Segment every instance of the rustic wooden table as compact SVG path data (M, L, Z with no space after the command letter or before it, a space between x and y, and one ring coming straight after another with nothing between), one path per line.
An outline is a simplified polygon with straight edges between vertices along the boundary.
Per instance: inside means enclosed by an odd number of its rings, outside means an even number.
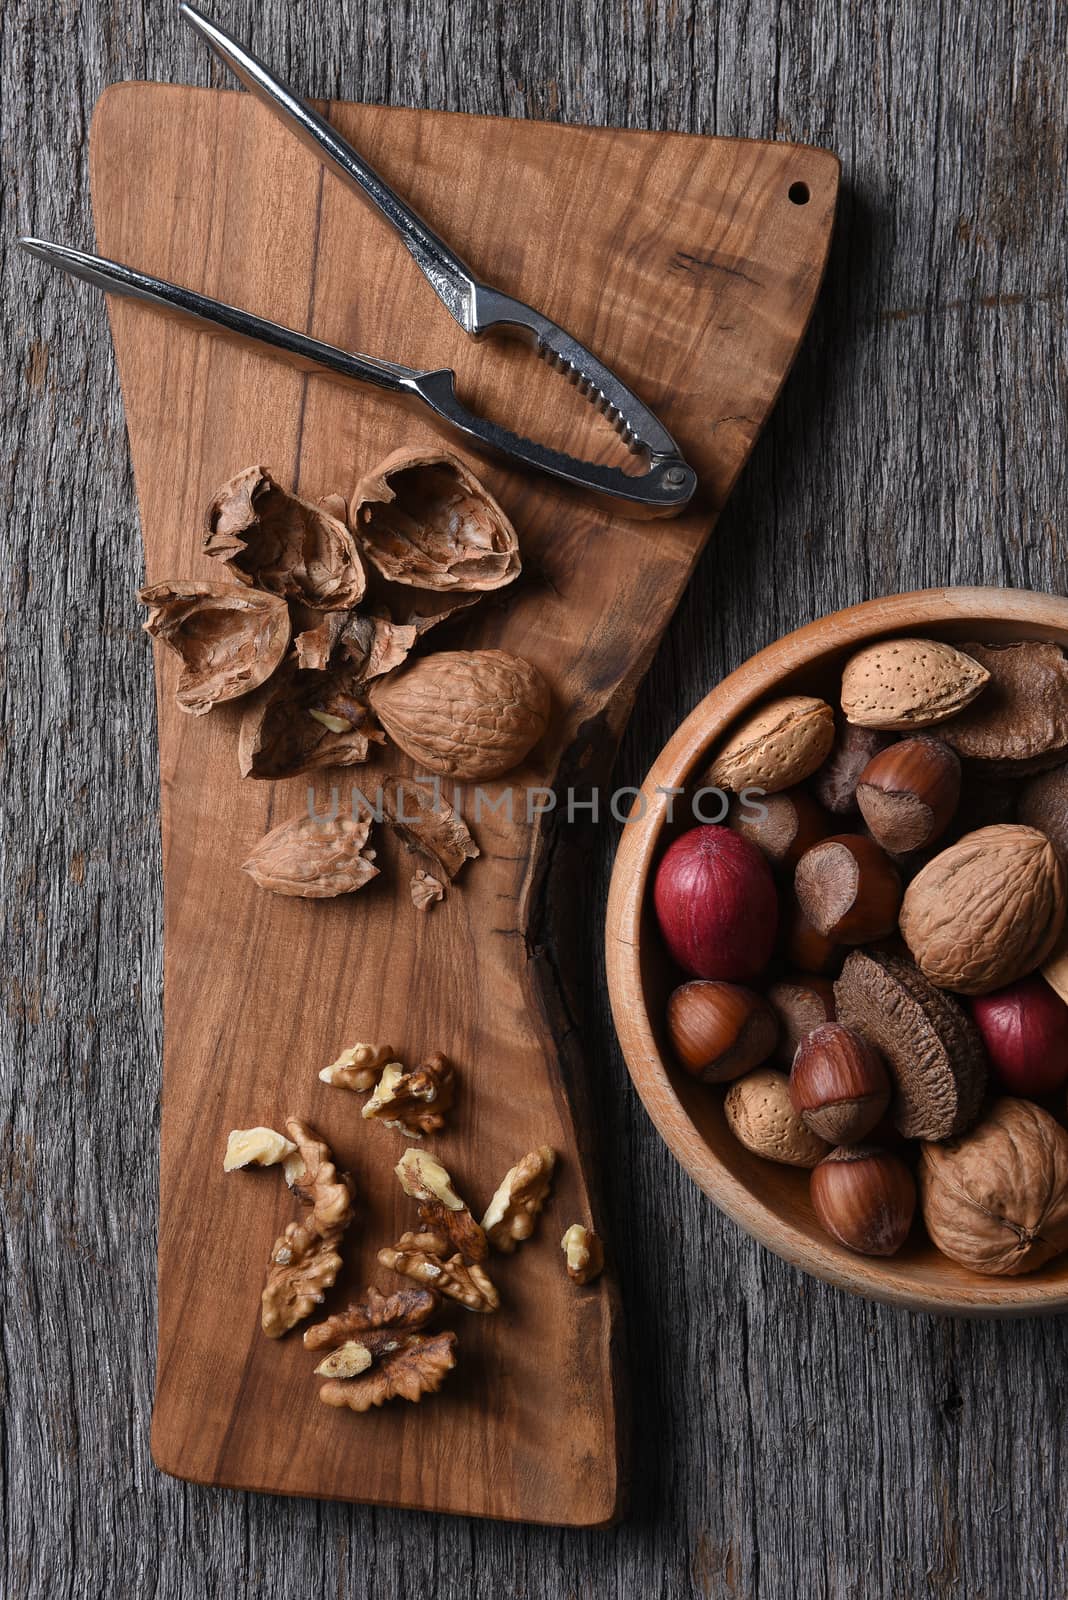
M120 78L223 82L163 0L8 0L0 29L2 68L2 569L5 575L3 1157L3 1595L530 1595L874 1596L1063 1594L1068 1586L1065 1388L1068 1322L986 1325L904 1315L855 1301L787 1269L718 1216L674 1165L636 1101L613 1037L596 949L614 838L603 829L579 914L588 930L587 1047L604 1119L608 1193L629 1324L635 1429L633 1512L620 1528L590 1536L188 1488L155 1472L146 1445L153 1376L160 991L158 799L150 657L132 597L141 571L140 537L111 348L100 303L67 291L9 248L18 231L91 242L85 135L98 91ZM467 0L373 0L338 8L240 0L222 18L320 95L511 115L814 141L841 153L845 183L828 282L803 354L641 693L616 772L634 783L679 719L720 675L781 632L843 604L904 588L950 582L1064 588L1066 342L1067 11L1047 0L960 9L905 0L874 8L685 0L544 0L518 7ZM191 1241L211 1271L212 1241Z

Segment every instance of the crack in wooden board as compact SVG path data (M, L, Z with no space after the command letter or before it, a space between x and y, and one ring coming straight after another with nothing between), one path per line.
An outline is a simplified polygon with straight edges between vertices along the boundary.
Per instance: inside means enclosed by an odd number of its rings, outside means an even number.
M353 900L310 905L261 894L237 867L263 830L305 803L305 782L252 785L237 778L233 707L194 721L175 710L173 661L157 656L164 855L165 1023L155 1460L167 1471L200 1482L543 1522L596 1526L618 1515L624 1485L618 1308L612 1278L577 1293L563 1274L557 1242L568 1222L597 1213L587 1177L592 1130L572 1117L580 1069L554 962L527 947L532 928L545 937L545 851L562 826L489 815L473 825L484 854L429 918L409 906L404 865L387 845L382 878ZM550 733L510 782L516 791L583 771L583 737L603 777L638 684L714 521L770 410L806 327L826 260L838 185L837 159L811 147L552 125L336 104L329 116L480 272L573 330L656 407L701 475L702 500L675 522L636 523L544 481L476 463L520 528L527 570L515 593L484 608L458 638L529 655L551 680L556 711ZM342 345L417 365L454 367L464 400L514 428L602 460L618 447L606 424L525 351L469 343L445 314L397 240L246 95L130 83L106 92L93 119L91 159L94 207L102 251ZM301 1112L320 1125L356 1178L362 1199L345 1280L355 1286L374 1273L374 1250L411 1221L391 1171L401 1139L360 1122L357 1103L317 1082L316 1070L356 1035L388 1037L410 1058L441 1047L457 1058L466 1090L452 1128L435 1145L474 1206L483 1205L506 1167L531 1144L549 1141L561 1152L560 1175L536 1242L497 1266L504 1306L498 1317L463 1317L459 1368L433 1400L358 1418L321 1408L300 1339L270 1344L257 1327L261 1264L294 1205L270 1173L223 1177L220 1152L229 1127ZM441 437L386 396L299 374L265 354L204 336L128 301L110 305L142 517L148 580L216 571L198 552L204 506L213 488L240 466L260 459L308 496L343 490L396 443ZM787 194L801 180L811 198L800 207ZM567 913L557 868L553 903Z

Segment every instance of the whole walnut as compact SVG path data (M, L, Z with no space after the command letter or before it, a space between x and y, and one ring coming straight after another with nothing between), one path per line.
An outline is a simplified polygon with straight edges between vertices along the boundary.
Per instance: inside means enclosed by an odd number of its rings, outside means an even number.
M975 1272L990 1275L1018 1275L1036 1270L1068 1247L1068 1134L1052 1116L1030 1101L1003 1097L969 1134L946 1144L928 1143L923 1148L919 1176L924 1220L933 1243L947 1256Z
M985 994L1016 981L1043 963L1055 945L1065 921L1068 898L1065 870L1051 842L1036 829L1016 824L1000 824L970 832L934 857L909 884L901 907L900 930L912 956L924 975L937 987L972 995Z

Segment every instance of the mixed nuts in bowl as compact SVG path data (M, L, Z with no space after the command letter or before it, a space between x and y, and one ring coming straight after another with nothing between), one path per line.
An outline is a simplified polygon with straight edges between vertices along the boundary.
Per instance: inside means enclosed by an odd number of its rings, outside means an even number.
M1068 848L1068 600L1018 591L950 588L872 601L800 629L752 658L716 688L684 723L650 771L617 855L607 914L607 963L613 1013L631 1074L652 1118L682 1165L726 1213L784 1258L842 1287L914 1308L985 1315L1050 1312L1068 1307Z

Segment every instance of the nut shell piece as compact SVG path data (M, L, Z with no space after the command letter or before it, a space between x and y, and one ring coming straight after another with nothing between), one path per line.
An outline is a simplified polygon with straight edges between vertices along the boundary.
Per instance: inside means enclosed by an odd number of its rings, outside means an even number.
M1016 818L1019 823L1035 828L1046 835L1059 851L1064 862L1068 865L1068 766L1061 766L1029 779L1020 790Z
M243 864L243 869L260 887L286 896L319 899L354 892L378 875L378 869L364 850L371 822L366 818L338 817L325 822L303 814L277 826L261 840Z
M850 658L843 672L840 703L848 721L869 728L888 730L918 728L941 722L955 715L979 695L989 680L989 671L977 661L944 642L922 639L899 639L873 643Z
M963 760L979 764L983 771L1015 775L1043 770L1062 763L1068 754L1068 660L1058 644L1035 640L999 645L968 644L965 648L989 675L989 686L976 704L955 717L938 731Z
M394 452L360 480L352 503L351 522L365 557L387 580L433 591L490 591L511 583L521 570L517 534L501 506L459 457L441 450L404 448Z
M463 779L489 779L503 775L517 765L545 733L552 701L546 680L530 662L501 650L441 652L416 661L398 672L376 680L370 690L371 706L391 739L428 772Z
M987 1062L978 1029L953 998L934 987L911 961L890 954L854 951L849 956L834 989L837 1019L873 1043L885 1058L894 1083L893 1121L904 1136L932 1140L950 1138L972 1124L978 1114L986 1084Z
M275 674L245 706L238 737L238 762L241 776L256 779L276 779L314 771L348 766L366 761L372 745L386 742L359 695L359 686L351 667L343 661L323 670L304 670L295 656L290 656Z
M813 1168L828 1153L830 1145L807 1128L791 1103L788 1080L785 1074L774 1069L759 1068L731 1084L724 1102L724 1113L732 1134L750 1151L771 1161L804 1168Z
M834 716L831 707L823 700L806 696L782 697L751 715L733 732L712 761L702 781L707 785L739 792L751 786L773 794L801 782L822 764L834 742Z
M204 553L225 562L238 580L285 598L297 600L321 610L349 609L365 595L366 575L351 534L345 524L322 505L313 505L284 490L261 465L242 470L216 493L208 510L208 532L204 541Z
M216 704L246 695L266 682L282 661L290 641L291 626L289 612L284 599L237 584L188 580L159 583L142 589L137 597L150 611L143 628L177 654L183 663L175 698L180 709L192 715L204 715Z
M1068 1248L1068 1133L1045 1111L1029 1101L1005 1097L995 1102L987 1117L966 1136L946 1145L926 1144L921 1157L920 1182L924 1220L933 1242L945 1255L976 1272L991 1275L1016 1275L1032 1271Z
M1041 965L1053 949L1064 925L1068 899L1065 870L1053 845L1038 830L1014 824L999 824L969 833L940 853L919 872L905 892L900 919L901 934L922 972L937 986L968 994L982 994L1015 981Z

